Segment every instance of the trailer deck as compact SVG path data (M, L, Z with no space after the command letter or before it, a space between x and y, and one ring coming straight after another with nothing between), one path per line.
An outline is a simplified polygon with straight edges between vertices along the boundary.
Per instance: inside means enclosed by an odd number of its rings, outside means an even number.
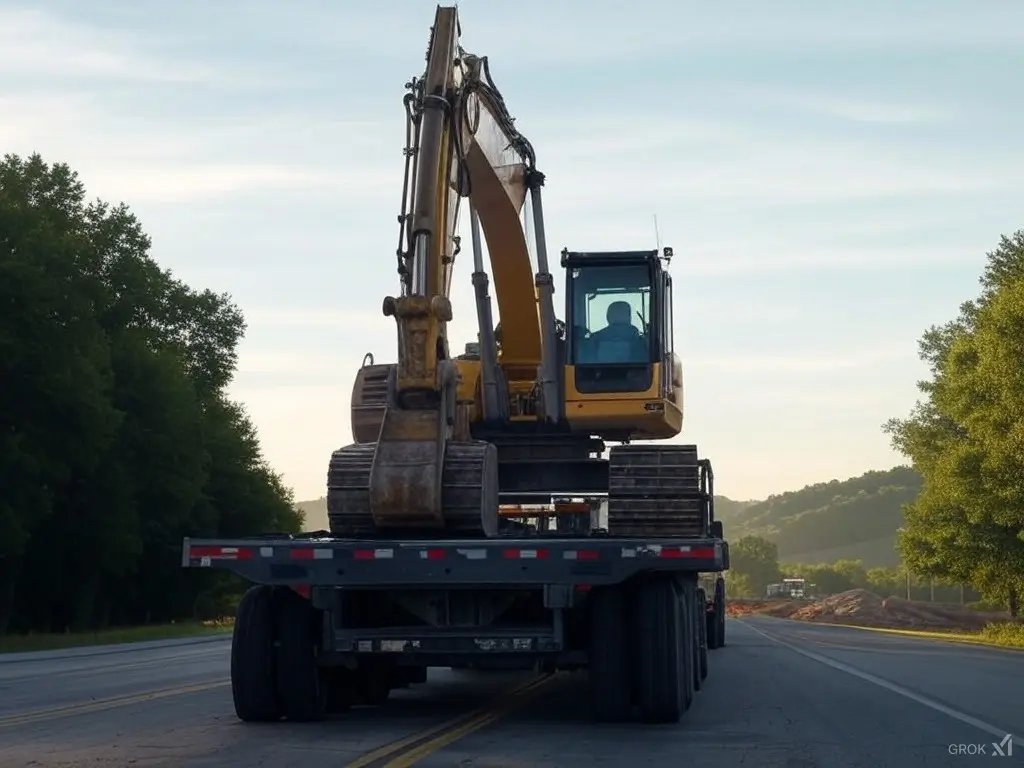
M216 568L229 570L254 583L276 585L310 585L321 587L387 588L425 586L435 587L573 585L601 586L620 583L643 571L721 572L728 569L728 544L721 539L641 539L566 536L557 538L540 537L469 540L355 540L330 537L300 538L183 539L182 566L188 568Z

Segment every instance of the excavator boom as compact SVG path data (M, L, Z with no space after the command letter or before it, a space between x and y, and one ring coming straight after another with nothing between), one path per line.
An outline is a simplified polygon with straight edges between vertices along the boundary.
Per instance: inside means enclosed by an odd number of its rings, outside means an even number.
M335 451L328 474L328 504L335 529L362 532L371 520L373 528L454 528L460 531L497 531L497 449L488 442L470 440L467 428L456 434L459 369L449 352L447 324L453 316L449 296L455 259L459 250L458 226L460 198L469 197L474 246L474 282L478 284L478 315L484 360L481 385L489 414L507 413L507 386L531 393L538 379L554 384L552 350L543 346L541 316L555 327L550 290L542 294L539 311L522 311L538 305L537 280L531 273L530 251L520 217L529 191L532 195L540 273L547 273L539 192L544 177L535 171L532 146L518 132L489 75L487 60L461 50L456 8L437 7L423 77L411 81L406 99L410 131L402 206L399 260L402 294L384 299L383 313L396 319L398 335L398 366L375 366L360 373L354 394L354 433L380 428L375 440ZM479 230L483 228L499 299L499 313L514 320L504 329L501 345L502 386L497 386L497 347L488 307L479 300L487 294ZM364 403L371 375L376 375L377 404ZM545 402L556 413L560 399L557 390L549 389ZM361 422L355 410L374 410L378 411Z

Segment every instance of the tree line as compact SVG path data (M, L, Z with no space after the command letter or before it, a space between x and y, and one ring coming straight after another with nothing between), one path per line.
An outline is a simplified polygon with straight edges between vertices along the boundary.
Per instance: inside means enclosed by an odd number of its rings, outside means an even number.
M918 498L905 507L905 524L896 543L904 562L916 574L971 584L989 599L1004 602L1013 616L1018 616L1024 587L1024 229L1004 237L987 257L978 296L963 303L956 318L926 330L919 342L919 357L929 365L930 379L918 383L922 397L907 418L890 420L884 427L895 448L910 458L924 480Z
M911 460L913 472L920 474L920 487L902 507L904 525L897 531L896 546L902 562L901 568L864 570L856 563L796 567L796 572L809 573L825 591L839 591L845 585L863 586L892 594L901 594L908 578L944 600L966 585L969 593L1018 617L1024 590L1024 229L1009 236L1002 236L996 248L988 253L977 296L962 303L956 317L944 324L928 327L919 340L919 357L929 366L930 378L917 384L922 395L908 417L891 419L882 426L895 448ZM763 595L765 586L782 578L776 544L757 536L745 536L732 546L731 594ZM864 523L863 511L850 508L845 515L851 525ZM809 488L825 497L832 490L825 484Z
M0 164L0 584L0 633L74 630L163 621L216 612L219 597L234 588L229 576L180 568L182 536L240 536L266 531L298 532L302 522L288 490L263 459L256 432L243 407L226 395L245 328L244 316L228 295L189 287L155 262L142 225L126 206L88 200L80 177L65 164L47 165L40 156L5 156Z
M727 574L728 594L733 597L744 598L765 597L768 585L779 583L785 578L805 578L813 595L830 595L853 589L866 589L882 597L897 596L915 600L925 600L946 603L960 602L991 610L1002 610L1006 605L982 600L983 594L968 585L919 575L909 571L905 565L897 567L867 567L858 559L845 559L830 563L804 564L779 564L777 545L767 539L754 535L741 537L730 547L731 569Z

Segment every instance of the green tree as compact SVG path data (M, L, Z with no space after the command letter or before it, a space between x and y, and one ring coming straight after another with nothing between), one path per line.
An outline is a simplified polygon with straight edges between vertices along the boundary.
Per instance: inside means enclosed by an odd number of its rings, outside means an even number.
M180 542L184 535L248 535L266 531L295 532L302 526L289 492L262 458L256 433L243 408L226 397L245 327L241 311L226 295L192 289L161 268L149 255L151 242L126 206L86 201L83 183L65 164L46 165L40 157L5 156L0 171L0 443L0 630L59 630L169 619L192 615L207 594L225 592L225 575L180 569Z
M755 536L744 536L730 546L730 578L734 579L755 596L764 596L768 585L779 581L781 576L776 545L764 538Z
M1011 238L1003 237L998 248L989 255L979 298L962 306L959 318L943 326L930 328L920 340L920 355L931 367L932 380L919 384L925 397L906 420L891 420L885 427L896 448L911 458L925 479L922 492L905 510L905 525L898 537L898 547L908 566L917 574L973 584L987 597L1003 599L1016 617L1024 584L1024 373L1024 229Z

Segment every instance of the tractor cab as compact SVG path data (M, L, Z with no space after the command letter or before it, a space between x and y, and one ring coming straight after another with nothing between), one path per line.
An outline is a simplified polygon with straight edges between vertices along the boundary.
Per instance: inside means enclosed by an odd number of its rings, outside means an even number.
M562 250L561 261L566 277L566 363L572 367L575 391L583 395L601 393L647 393L654 384L655 364L660 362L663 381L658 382L662 398L671 391L673 370L672 280L666 268L672 257L672 248L661 251L577 252Z

